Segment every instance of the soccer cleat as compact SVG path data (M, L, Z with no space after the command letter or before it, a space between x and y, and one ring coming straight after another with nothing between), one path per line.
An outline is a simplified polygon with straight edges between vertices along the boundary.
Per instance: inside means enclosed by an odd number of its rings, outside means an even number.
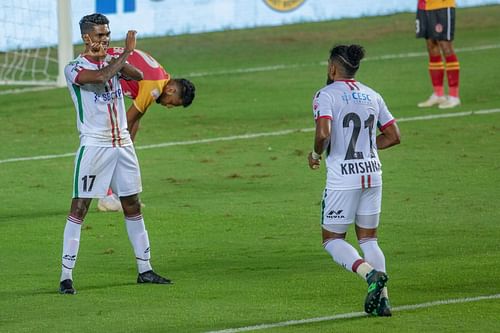
M388 276L383 272L375 270L373 270L367 275L368 291L367 295L365 299L365 312L369 314L375 314L374 312L379 305L380 301L380 297L382 290L386 285L388 280Z
M107 196L98 200L97 208L99 211L106 212L110 211L113 212L117 212L122 211L122 208L121 203L117 195L115 194L110 194L112 195L107 195Z
M449 96L445 102L439 104L439 109L444 109L453 108L459 106L460 106L461 102L459 98L457 97Z
M426 101L416 104L421 108L431 107L435 105L439 105L446 102L447 100L445 96L438 96L434 94L432 94Z
M390 305L389 299L385 297L382 297L376 310L377 317L378 316L388 316L386 317L392 316L391 306Z
M137 283L143 283L164 284L173 284L173 282L169 279L163 277L155 273L155 272L151 270L139 274L137 279Z
M71 279L67 279L60 282L60 288L59 290L60 294L76 294L76 291L73 286L73 282Z

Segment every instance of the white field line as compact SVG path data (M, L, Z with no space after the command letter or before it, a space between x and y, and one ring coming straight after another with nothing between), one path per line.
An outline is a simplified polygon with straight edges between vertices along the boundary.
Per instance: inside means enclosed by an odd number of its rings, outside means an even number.
M296 325L300 325L328 321L333 321L341 319L358 318L368 316L365 312L352 312L351 313L347 313L330 316L288 321L266 324L227 329L216 331L211 331L206 333L232 333L262 330L273 328L286 327ZM500 298L500 294L473 297L454 299L442 300L424 303L399 306L393 308L392 311L396 312L420 309L443 305L475 302L485 300L498 299Z
M161 148L175 146L189 145L210 143L215 142L240 140L274 136L281 136L296 133L311 132L315 130L314 128L304 128L300 129L291 129L272 132L251 133L247 134L231 136L195 140L167 142L163 143L139 146L134 148L137 150ZM397 122L402 122L426 120L432 120L442 118L447 118L468 116L477 115L483 115L500 112L500 108L496 109L490 109L482 110L451 113L429 115L403 118L399 118ZM70 153L47 155L22 157L0 160L0 164L7 163L27 161L54 159L68 157L75 157L75 152Z
M197 72L193 72L188 74L176 75L180 77L201 77L219 75L239 74L246 73L263 72L298 68L311 66L326 65L326 60L321 62L315 63L287 64L280 64L268 66L253 67L237 69L215 71ZM412 52L408 53L391 54L371 57L366 58L362 61L373 61L397 59L420 57L424 57L429 54L426 52ZM485 45L474 47L455 48L456 53L470 52L495 49L500 48L500 44L493 44L489 45Z
M280 64L274 65L225 70L215 71L197 72L175 75L178 77L187 77L189 78L221 75L242 74L247 73L262 72L291 69L303 67L325 65L328 63L324 60L324 62L295 64ZM372 61L422 57L427 56L427 52L411 52L407 53L391 54L364 58L364 61ZM54 86L52 87L43 87L21 88L0 91L0 95L14 94L26 92L38 91L57 88ZM456 48L455 51L458 53L496 49L500 48L500 44L492 44L490 45L485 45L473 47Z

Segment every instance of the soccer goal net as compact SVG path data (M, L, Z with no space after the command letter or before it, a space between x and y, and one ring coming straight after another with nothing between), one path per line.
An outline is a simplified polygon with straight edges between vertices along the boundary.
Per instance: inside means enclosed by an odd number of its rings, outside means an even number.
M71 0L0 0L0 85L56 85L61 86L65 85L63 67L73 58L73 53L71 25Z

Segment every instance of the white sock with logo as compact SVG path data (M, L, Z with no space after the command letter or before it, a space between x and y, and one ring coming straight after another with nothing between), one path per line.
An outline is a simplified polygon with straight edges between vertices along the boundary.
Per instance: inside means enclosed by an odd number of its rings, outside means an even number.
M150 263L150 245L148 236L143 219L142 214L138 214L140 215L129 217L125 217L126 226L129 239L133 247L136 258L138 272L142 273L153 269Z
M353 272L353 266L355 262L362 259L356 249L350 244L342 239L334 239L327 242L324 246L325 250L330 254L335 262L343 267L348 270Z
M72 280L72 271L76 263L79 247L81 231L81 226L84 221L69 215L67 219L66 225L64 231L63 251L62 256L62 271L60 281L68 279Z

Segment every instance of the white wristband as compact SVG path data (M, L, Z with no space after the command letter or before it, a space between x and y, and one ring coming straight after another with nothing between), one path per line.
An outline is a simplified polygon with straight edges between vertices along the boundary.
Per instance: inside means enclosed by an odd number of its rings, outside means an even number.
M311 155L312 159L316 160L320 160L321 158L321 154L317 154L314 150L311 153Z

